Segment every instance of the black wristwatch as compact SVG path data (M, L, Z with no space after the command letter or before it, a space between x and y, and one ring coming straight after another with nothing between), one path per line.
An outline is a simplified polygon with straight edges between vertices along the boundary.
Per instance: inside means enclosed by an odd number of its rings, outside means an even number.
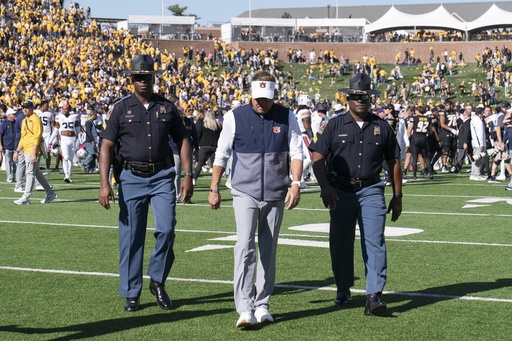
M399 193L395 193L394 196L395 198L402 199L403 195L401 192L397 192Z

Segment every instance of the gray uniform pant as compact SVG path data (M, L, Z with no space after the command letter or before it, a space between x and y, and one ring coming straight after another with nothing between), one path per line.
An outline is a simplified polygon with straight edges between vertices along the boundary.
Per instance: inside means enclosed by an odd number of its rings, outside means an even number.
M273 290L275 282L275 274L276 252L279 231L283 217L284 207L284 201L259 201L245 194L233 189L232 191L237 233L237 240L234 251L234 298L237 312L251 311L260 306L268 309L268 302ZM256 263L256 230L258 238L258 250Z

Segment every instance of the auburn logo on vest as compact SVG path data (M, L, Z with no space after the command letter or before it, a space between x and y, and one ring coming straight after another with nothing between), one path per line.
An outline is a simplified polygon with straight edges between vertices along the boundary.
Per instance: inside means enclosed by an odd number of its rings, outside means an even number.
M274 126L273 128L273 132L276 134L280 133L281 131L281 127L279 126Z

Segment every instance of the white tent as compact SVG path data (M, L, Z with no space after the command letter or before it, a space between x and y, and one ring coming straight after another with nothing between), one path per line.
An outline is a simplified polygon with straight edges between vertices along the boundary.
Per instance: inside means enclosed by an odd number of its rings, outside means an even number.
M388 31L399 29L410 28L416 29L419 28L434 28L453 29L463 31L467 30L465 23L457 19L446 10L442 4L438 8L428 13L416 15L417 14L408 14L398 10L393 6L380 18L374 22L366 26L365 31L367 33L389 30Z
M492 27L507 26L512 26L512 12L506 11L500 8L496 4L492 3L494 4L484 13L479 17L471 22L467 22L467 30L470 31L477 29Z

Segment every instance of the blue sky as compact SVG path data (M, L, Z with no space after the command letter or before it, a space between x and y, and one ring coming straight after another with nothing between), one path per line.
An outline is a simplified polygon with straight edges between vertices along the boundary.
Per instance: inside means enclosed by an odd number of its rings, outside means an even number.
M460 0L440 0L436 1L430 0L368 0L364 1L358 0L332 0L328 1L320 0L313 1L309 0L196 0L111 0L72 0L78 2L81 7L85 8L90 5L93 16L111 18L127 18L128 15L162 15L162 3L164 8L164 15L172 15L166 8L177 3L181 7L189 7L185 13L191 13L196 14L200 17L199 24L204 25L211 23L225 23L229 21L231 17L237 16L245 11L248 11L250 6L253 10L257 9L297 7L320 7L330 5L333 9L336 6L383 5L442 3L493 2L496 1ZM68 5L70 1L66 0L64 4Z

